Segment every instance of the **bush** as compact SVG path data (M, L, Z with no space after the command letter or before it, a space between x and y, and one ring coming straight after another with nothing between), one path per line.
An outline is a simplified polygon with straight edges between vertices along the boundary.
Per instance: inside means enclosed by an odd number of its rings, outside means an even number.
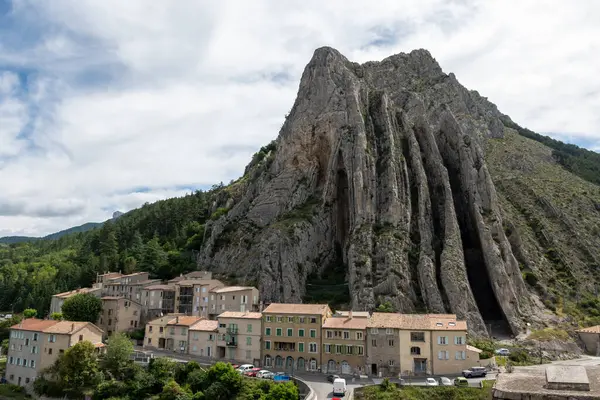
M528 339L532 340L545 341L559 340L562 341L571 341L571 337L569 335L566 331L560 329L550 328L546 328L542 330L533 331L529 336Z

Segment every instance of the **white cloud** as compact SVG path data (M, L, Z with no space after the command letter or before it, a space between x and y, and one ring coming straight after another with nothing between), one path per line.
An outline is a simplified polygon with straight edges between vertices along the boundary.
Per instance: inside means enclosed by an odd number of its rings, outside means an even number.
M596 76L600 66L600 4L592 0L581 0L575 8L567 2L452 0L381 0L375 6L363 1L338 0L293 2L232 0L220 2L181 0L175 2L68 0L13 0L12 27L27 35L4 35L0 23L0 193L9 199L13 216L0 217L0 234L44 234L81 223L107 219L114 209L126 210L154 200L184 193L171 188L208 185L238 177L254 151L275 137L294 100L301 72L317 46L334 46L353 61L365 62L415 48L428 48L446 72L454 72L463 84L482 93L518 122L539 132L559 132L596 143L600 140L600 79ZM42 216L49 210L69 210L69 216ZM150 188L148 193L129 193L135 188Z

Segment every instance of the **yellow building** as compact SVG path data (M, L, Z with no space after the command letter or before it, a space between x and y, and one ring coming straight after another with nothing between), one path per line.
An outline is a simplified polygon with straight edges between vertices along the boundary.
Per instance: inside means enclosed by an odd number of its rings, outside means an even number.
M188 347L190 356L191 355L213 359L217 356L215 351L218 333L218 321L203 319L190 326L189 330Z
M170 321L176 318L179 314L172 314L163 316L150 321L146 324L145 331L145 335L143 347L151 349L166 349L167 331L167 326Z
M79 342L88 341L95 345L99 352L104 346L102 342L103 331L93 324L88 322L80 322L45 320L31 318L11 327L9 343L9 348L5 375L9 383L21 386L26 386L32 383L44 369L50 366L69 348Z
M107 296L101 298L103 306L97 325L105 332L106 338L117 332L125 332L137 329L140 324L140 317L142 312L142 308L141 304L135 301L121 297Z
M327 304L290 304L272 303L263 312L263 335L262 358L264 366L282 370L303 370L316 371L321 367L322 325L331 315L331 311Z
M363 374L365 369L366 361L366 329L369 318L361 317L353 317L353 313L349 312L346 316L336 316L326 319L322 327L323 331L322 360L323 364L322 371L329 373L354 374L353 373Z

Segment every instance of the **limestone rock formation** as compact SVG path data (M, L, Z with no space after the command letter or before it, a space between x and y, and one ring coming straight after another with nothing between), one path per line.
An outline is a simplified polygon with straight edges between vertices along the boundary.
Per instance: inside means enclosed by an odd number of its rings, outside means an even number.
M331 47L317 49L302 76L297 98L274 145L248 167L243 178L226 189L219 205L228 211L208 226L198 264L257 283L265 301L301 302L310 274L322 274L333 265L343 265L353 308L370 310L387 301L399 312L427 311L433 313L451 312L468 320L471 331L485 334L487 324L502 320L513 334L523 331L526 322L535 321L542 307L525 283L511 241L507 238L501 205L485 157L487 140L505 137L504 117L491 102L460 85L453 74L445 74L428 51L419 50L360 65L351 62Z

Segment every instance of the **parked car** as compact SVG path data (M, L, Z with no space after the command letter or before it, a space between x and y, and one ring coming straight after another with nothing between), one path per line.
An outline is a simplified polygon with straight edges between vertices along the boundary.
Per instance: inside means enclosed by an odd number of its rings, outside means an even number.
M237 368L237 371L243 374L244 373L247 371L252 369L253 367L254 369L254 365L250 364L243 364Z
M496 354L502 356L508 356L510 355L510 351L508 349L504 348L500 348L495 351Z
M245 376L254 377L256 377L258 372L262 369L260 368L251 368L253 369L246 370L244 373Z
M270 371L262 369L257 372L256 377L261 378L263 378L263 374L270 373Z
M328 375L327 377L327 381L331 383L332 383L336 380L335 379L341 378L337 375L335 375L331 374L333 375Z
M485 367L473 367L469 369L462 371L462 375L466 378L480 377L484 377L487 375L487 371Z
M441 377L439 381L439 384L443 386L452 386L453 384L453 383L449 378L445 377Z
M333 391L333 396L339 396L343 397L345 395L346 391L346 380L338 377L334 380L333 384L333 388L332 393Z
M439 386L439 385L438 381L434 378L427 378L426 381L426 386Z
M469 383L467 379L463 377L458 377L454 379L454 385L460 387L468 387L469 385Z

